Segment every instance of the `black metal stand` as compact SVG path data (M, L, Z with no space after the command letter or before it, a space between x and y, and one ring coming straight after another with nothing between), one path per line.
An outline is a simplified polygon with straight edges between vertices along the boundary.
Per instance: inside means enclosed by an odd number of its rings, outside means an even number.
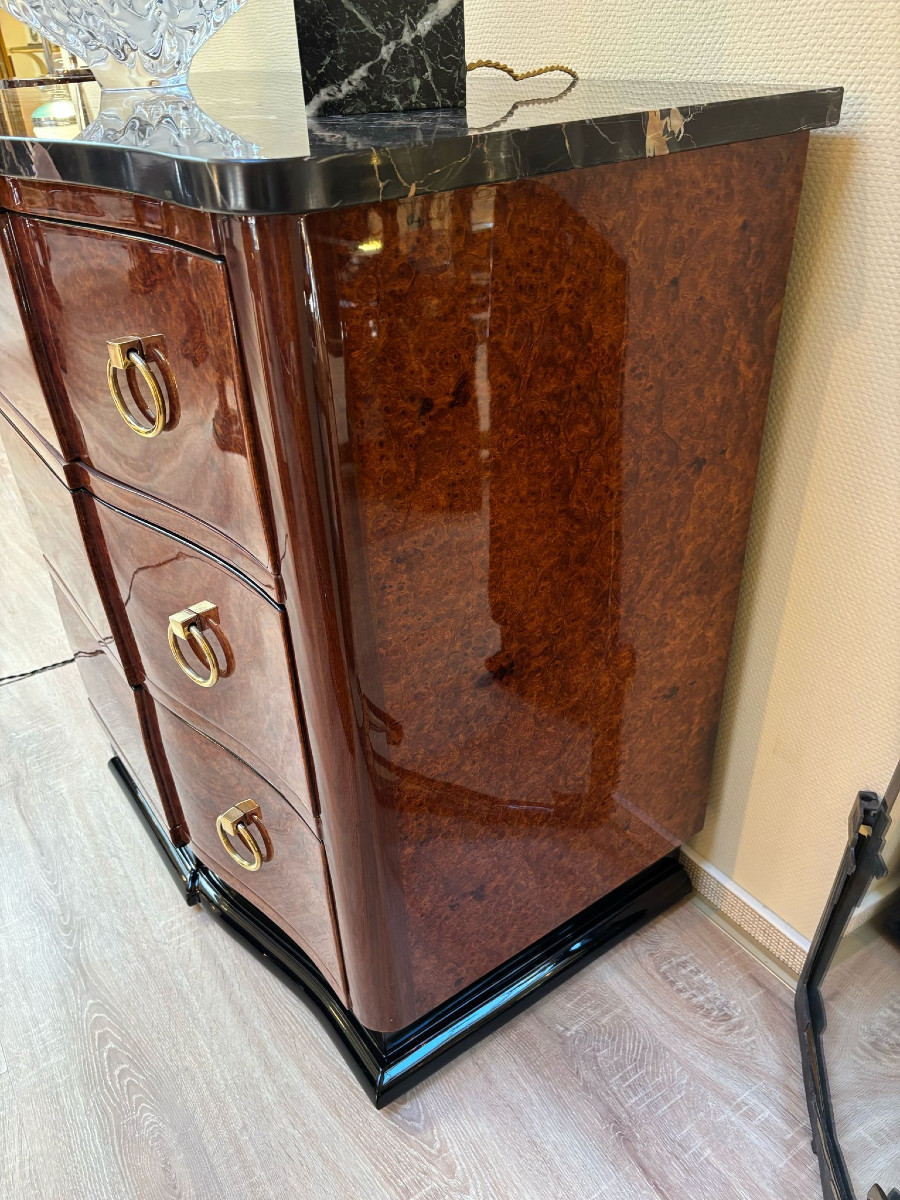
M268 965L277 969L315 1009L377 1107L384 1106L481 1037L677 901L692 891L688 875L675 856L667 856L406 1028L390 1035L369 1030L345 1007L305 953L253 905L218 878L185 847L175 847L119 759L111 759L110 769L149 827L163 857L182 888L189 904L201 903L221 918L226 929L242 937Z
M849 838L834 884L798 983L795 1001L805 1088L812 1131L812 1146L819 1162L820 1176L825 1200L855 1200L835 1125L823 1041L827 1020L821 986L853 913L864 897L872 882L888 872L881 853L891 820L891 811L900 793L900 768L898 764L882 800L875 792L865 791L858 794L849 818ZM888 1194L876 1184L869 1192L869 1200L900 1200L900 1193L893 1189Z

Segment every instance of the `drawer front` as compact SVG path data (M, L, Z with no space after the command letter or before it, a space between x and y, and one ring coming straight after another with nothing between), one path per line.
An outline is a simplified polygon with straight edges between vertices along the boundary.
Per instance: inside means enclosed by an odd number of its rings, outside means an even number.
M149 683L187 712L199 726L267 776L303 811L313 811L290 668L290 656L284 612L233 572L196 548L98 502L94 504L121 602L135 642L141 669ZM178 665L171 646L177 649L184 665L202 679L209 679L210 667L198 639L170 634L170 616L206 601L218 611L202 621L202 639L215 662L219 677L213 686L200 686Z
M14 216L16 235L64 409L59 415L73 455L104 474L188 514L234 541L265 565L270 565L263 511L248 430L242 380L224 268L218 260L184 249L138 237ZM143 357L159 391L165 423L156 437L139 436L120 415L110 390L111 378L133 423L152 428L155 408L150 388L136 369L109 371L109 340L140 338Z
M75 656L78 668L92 707L112 744L160 820L171 828L146 750L138 710L138 694L129 686L117 665L81 618L67 596L54 581L54 589L63 625Z
M185 815L191 845L198 857L227 883L256 904L311 957L346 1003L341 961L337 943L323 845L283 797L243 761L168 710L163 704L156 704L156 714L168 765ZM254 872L238 866L225 850L217 830L217 818L246 799L255 801L272 846L273 856ZM236 848L246 860L251 858L245 846L235 840ZM262 852L266 851L260 833L251 831Z

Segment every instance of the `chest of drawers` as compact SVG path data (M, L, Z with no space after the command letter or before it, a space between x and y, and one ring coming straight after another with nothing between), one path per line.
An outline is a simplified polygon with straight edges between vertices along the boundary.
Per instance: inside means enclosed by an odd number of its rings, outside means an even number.
M454 168L450 135L419 151L349 145L303 159L286 193L285 163L270 165L271 207L247 164L216 163L217 205L191 199L188 167L163 157L132 191L88 145L72 159L6 149L0 191L2 241L0 411L3 437L36 527L91 702L116 754L116 769L186 888L273 959L324 1012L379 1103L516 1005L687 892L674 852L702 823L809 128L835 122L840 93L797 94L746 114L754 134L714 104L697 110L693 152L661 154L647 114L639 153L629 123L571 125L564 160L524 137L512 158L508 140L470 137L466 169Z

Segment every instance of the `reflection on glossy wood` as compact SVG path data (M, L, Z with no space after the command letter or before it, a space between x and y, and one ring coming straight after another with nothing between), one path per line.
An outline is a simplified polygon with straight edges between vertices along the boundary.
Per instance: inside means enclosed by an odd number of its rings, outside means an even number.
M326 836L332 840L351 992L363 1020L384 1029L409 1021L591 902L696 830L702 819L807 138L800 135L685 155L310 217L304 223L321 328L313 333L319 421L327 432L339 618L360 760L367 763L354 827L345 836L349 794L322 788ZM370 893L347 912L344 848L353 841L375 845L367 872L348 859ZM288 244L270 254L268 285L300 254ZM313 726L319 700L308 711L314 753L342 757L344 742L318 742ZM388 943L393 952L377 959L369 947Z
M238 543L264 565L270 562L265 520L243 408L242 375L235 345L224 270L219 262L187 250L140 238L16 217L12 218L39 321L40 334L55 374L60 419L67 428L71 454L101 472L187 513ZM166 397L167 421L163 432L152 440L135 435L117 413L107 385L107 341L119 336L161 334L150 364ZM141 406L136 381L131 380L136 419Z
M94 507L109 553L119 595L137 644L143 671L151 683L195 714L199 725L272 779L278 788L306 811L313 811L292 684L289 646L283 612L241 579L195 548L98 503ZM210 624L206 634L219 663L220 680L208 690L196 686L179 668L168 646L168 616L204 599L219 607L219 625ZM198 672L208 674L205 662L189 643L182 644L185 656Z
M389 855L394 841L391 814L373 804L359 743L352 684L335 603L337 580L329 535L329 506L320 443L313 433L318 421L309 385L315 368L312 353L319 331L306 321L308 286L296 220L287 218L224 221L225 251L254 417L272 480L277 544L282 547L281 568L318 796L323 805L322 828L330 864L352 1008L371 1028L389 1028L398 1011L410 1011L397 1000L398 979L406 974L394 955L404 956L402 923L395 944L391 923L403 914Z
M87 467L81 463L74 463L68 470L72 482L108 504L197 544L226 561L236 570L247 576L274 601L281 601L282 593L279 579L242 547L216 529L200 521L191 514L168 505L164 505L142 492Z
M239 758L171 713L163 704L155 707L167 759L190 830L191 845L197 855L223 879L246 896L302 946L324 972L339 995L346 997L332 914L324 851L318 839L280 794ZM224 850L215 828L218 816L242 800L255 799L274 846L274 857L256 872L248 872L235 865Z
M59 218L89 226L93 225L142 233L184 243L211 254L219 251L216 219L208 214L134 194L120 193L101 188L50 183L33 180L1 177L0 182L0 206L36 216Z

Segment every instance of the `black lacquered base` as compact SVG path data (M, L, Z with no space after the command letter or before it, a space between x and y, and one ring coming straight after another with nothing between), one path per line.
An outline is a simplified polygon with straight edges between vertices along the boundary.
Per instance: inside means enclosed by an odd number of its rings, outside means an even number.
M588 962L636 930L692 890L687 874L674 855L664 858L406 1028L386 1035L360 1025L301 949L253 905L219 879L185 847L175 847L118 757L109 762L112 772L149 827L164 858L183 888L188 904L202 903L222 919L227 929L243 937L267 964L277 969L312 1004L377 1107L384 1106Z

